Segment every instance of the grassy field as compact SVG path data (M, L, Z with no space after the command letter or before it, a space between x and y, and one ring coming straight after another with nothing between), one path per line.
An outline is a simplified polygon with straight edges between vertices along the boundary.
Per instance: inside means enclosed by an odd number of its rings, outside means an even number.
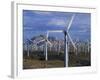
M31 57L27 57L25 54L23 57L23 69L30 69L45 68L51 68L64 67L64 54L62 53L61 52L58 56L56 52L49 52L48 57L48 61L45 61L45 59L43 55L43 54L36 55L35 53L36 53L35 51L34 56L33 54L29 56ZM91 65L91 61L90 54L85 54L87 55L81 54L77 56L75 54L71 53L69 53L69 64L68 62L69 65L67 66L71 67L84 66L90 66Z

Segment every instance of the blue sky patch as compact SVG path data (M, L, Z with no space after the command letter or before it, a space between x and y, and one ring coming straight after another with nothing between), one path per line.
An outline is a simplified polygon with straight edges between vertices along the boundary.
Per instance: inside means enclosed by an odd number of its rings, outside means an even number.
M75 17L73 21L70 29L69 32L72 38L73 39L77 39L77 38L81 40L90 40L91 26L91 14L89 13L81 13L67 12L63 12L47 11L41 11L27 10L23 10L23 36L24 40L28 38L29 39L30 39L35 36L37 36L41 34L45 35L45 32L49 30L62 30L66 28L64 27L67 27L72 15L75 14ZM58 38L62 38L62 35L64 34L52 33L51 32L50 36L57 36Z

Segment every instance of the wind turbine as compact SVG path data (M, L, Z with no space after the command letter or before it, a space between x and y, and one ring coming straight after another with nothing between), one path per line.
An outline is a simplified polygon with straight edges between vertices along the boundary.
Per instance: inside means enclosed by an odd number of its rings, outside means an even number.
M48 31L49 33L52 32L57 32L64 33L64 44L65 42L64 47L64 54L65 58L64 65L66 67L68 67L68 61L69 63L68 59L69 61L68 56L68 37L70 41L74 48L77 50L77 49L72 39L69 34L69 30L71 26L75 16L75 14L73 14L70 21L69 22L68 26L65 26L64 30L58 30L52 31ZM77 54L76 53L76 55L77 55Z
M61 44L59 39L58 41L58 55L59 55L61 47Z
M76 38L75 43L74 41L75 46L76 44L77 52L74 48L74 52L76 53L77 56L79 52L79 44L80 46L79 42L79 38Z
M37 44L41 43L42 42L44 43L41 45L44 45L44 51L45 59L47 62L48 58L48 56L47 47L49 43L51 47L52 45L52 43L48 40L48 36L49 34L47 30L46 34L47 35L42 37L45 38L41 40L36 43Z
M26 39L27 49L27 54L28 58L30 54L30 44L32 44L32 41L28 39Z
M44 37L43 35L38 35L40 36L34 36L33 39L32 37L30 41L32 41L34 45L36 52L38 49L38 47L36 46L42 47L38 44L41 42L42 39L43 41Z
M68 59L69 61L68 56L68 43L67 45L68 37L71 42L74 48L77 49L72 39L69 34L69 30L72 24L73 20L75 16L75 14L73 14L70 21L67 28L67 26L66 26L64 31L64 35L65 45L65 62L64 66L67 67L68 67L68 61L69 63Z
M89 40L87 40L87 53L89 53L91 48L90 49L90 45L91 45Z

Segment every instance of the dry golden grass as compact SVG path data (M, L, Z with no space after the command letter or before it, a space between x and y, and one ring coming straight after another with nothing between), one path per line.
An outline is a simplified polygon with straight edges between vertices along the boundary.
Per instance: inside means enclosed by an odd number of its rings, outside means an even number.
M23 64L23 68L26 69L30 69L43 68L53 68L60 67L64 67L64 61L58 60L52 60L48 61L42 60L43 61L39 60L29 59L24 59Z

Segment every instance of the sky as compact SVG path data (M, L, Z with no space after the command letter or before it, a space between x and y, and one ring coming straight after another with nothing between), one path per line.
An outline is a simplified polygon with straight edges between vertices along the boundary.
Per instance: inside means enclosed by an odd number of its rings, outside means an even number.
M49 30L62 30L67 29L64 27L67 27L70 20L73 14L75 14L75 16L71 26L69 30L69 33L72 38L72 39L76 40L74 39L85 40L90 40L91 26L91 14L89 13L80 13L68 12L64 12L48 11L41 11L27 10L23 10L23 36L24 40L28 38L29 39L30 39L35 36L37 36L41 34L45 35L45 32ZM63 39L63 35L64 37L63 33L50 33L49 36L53 36L59 38L59 39Z

